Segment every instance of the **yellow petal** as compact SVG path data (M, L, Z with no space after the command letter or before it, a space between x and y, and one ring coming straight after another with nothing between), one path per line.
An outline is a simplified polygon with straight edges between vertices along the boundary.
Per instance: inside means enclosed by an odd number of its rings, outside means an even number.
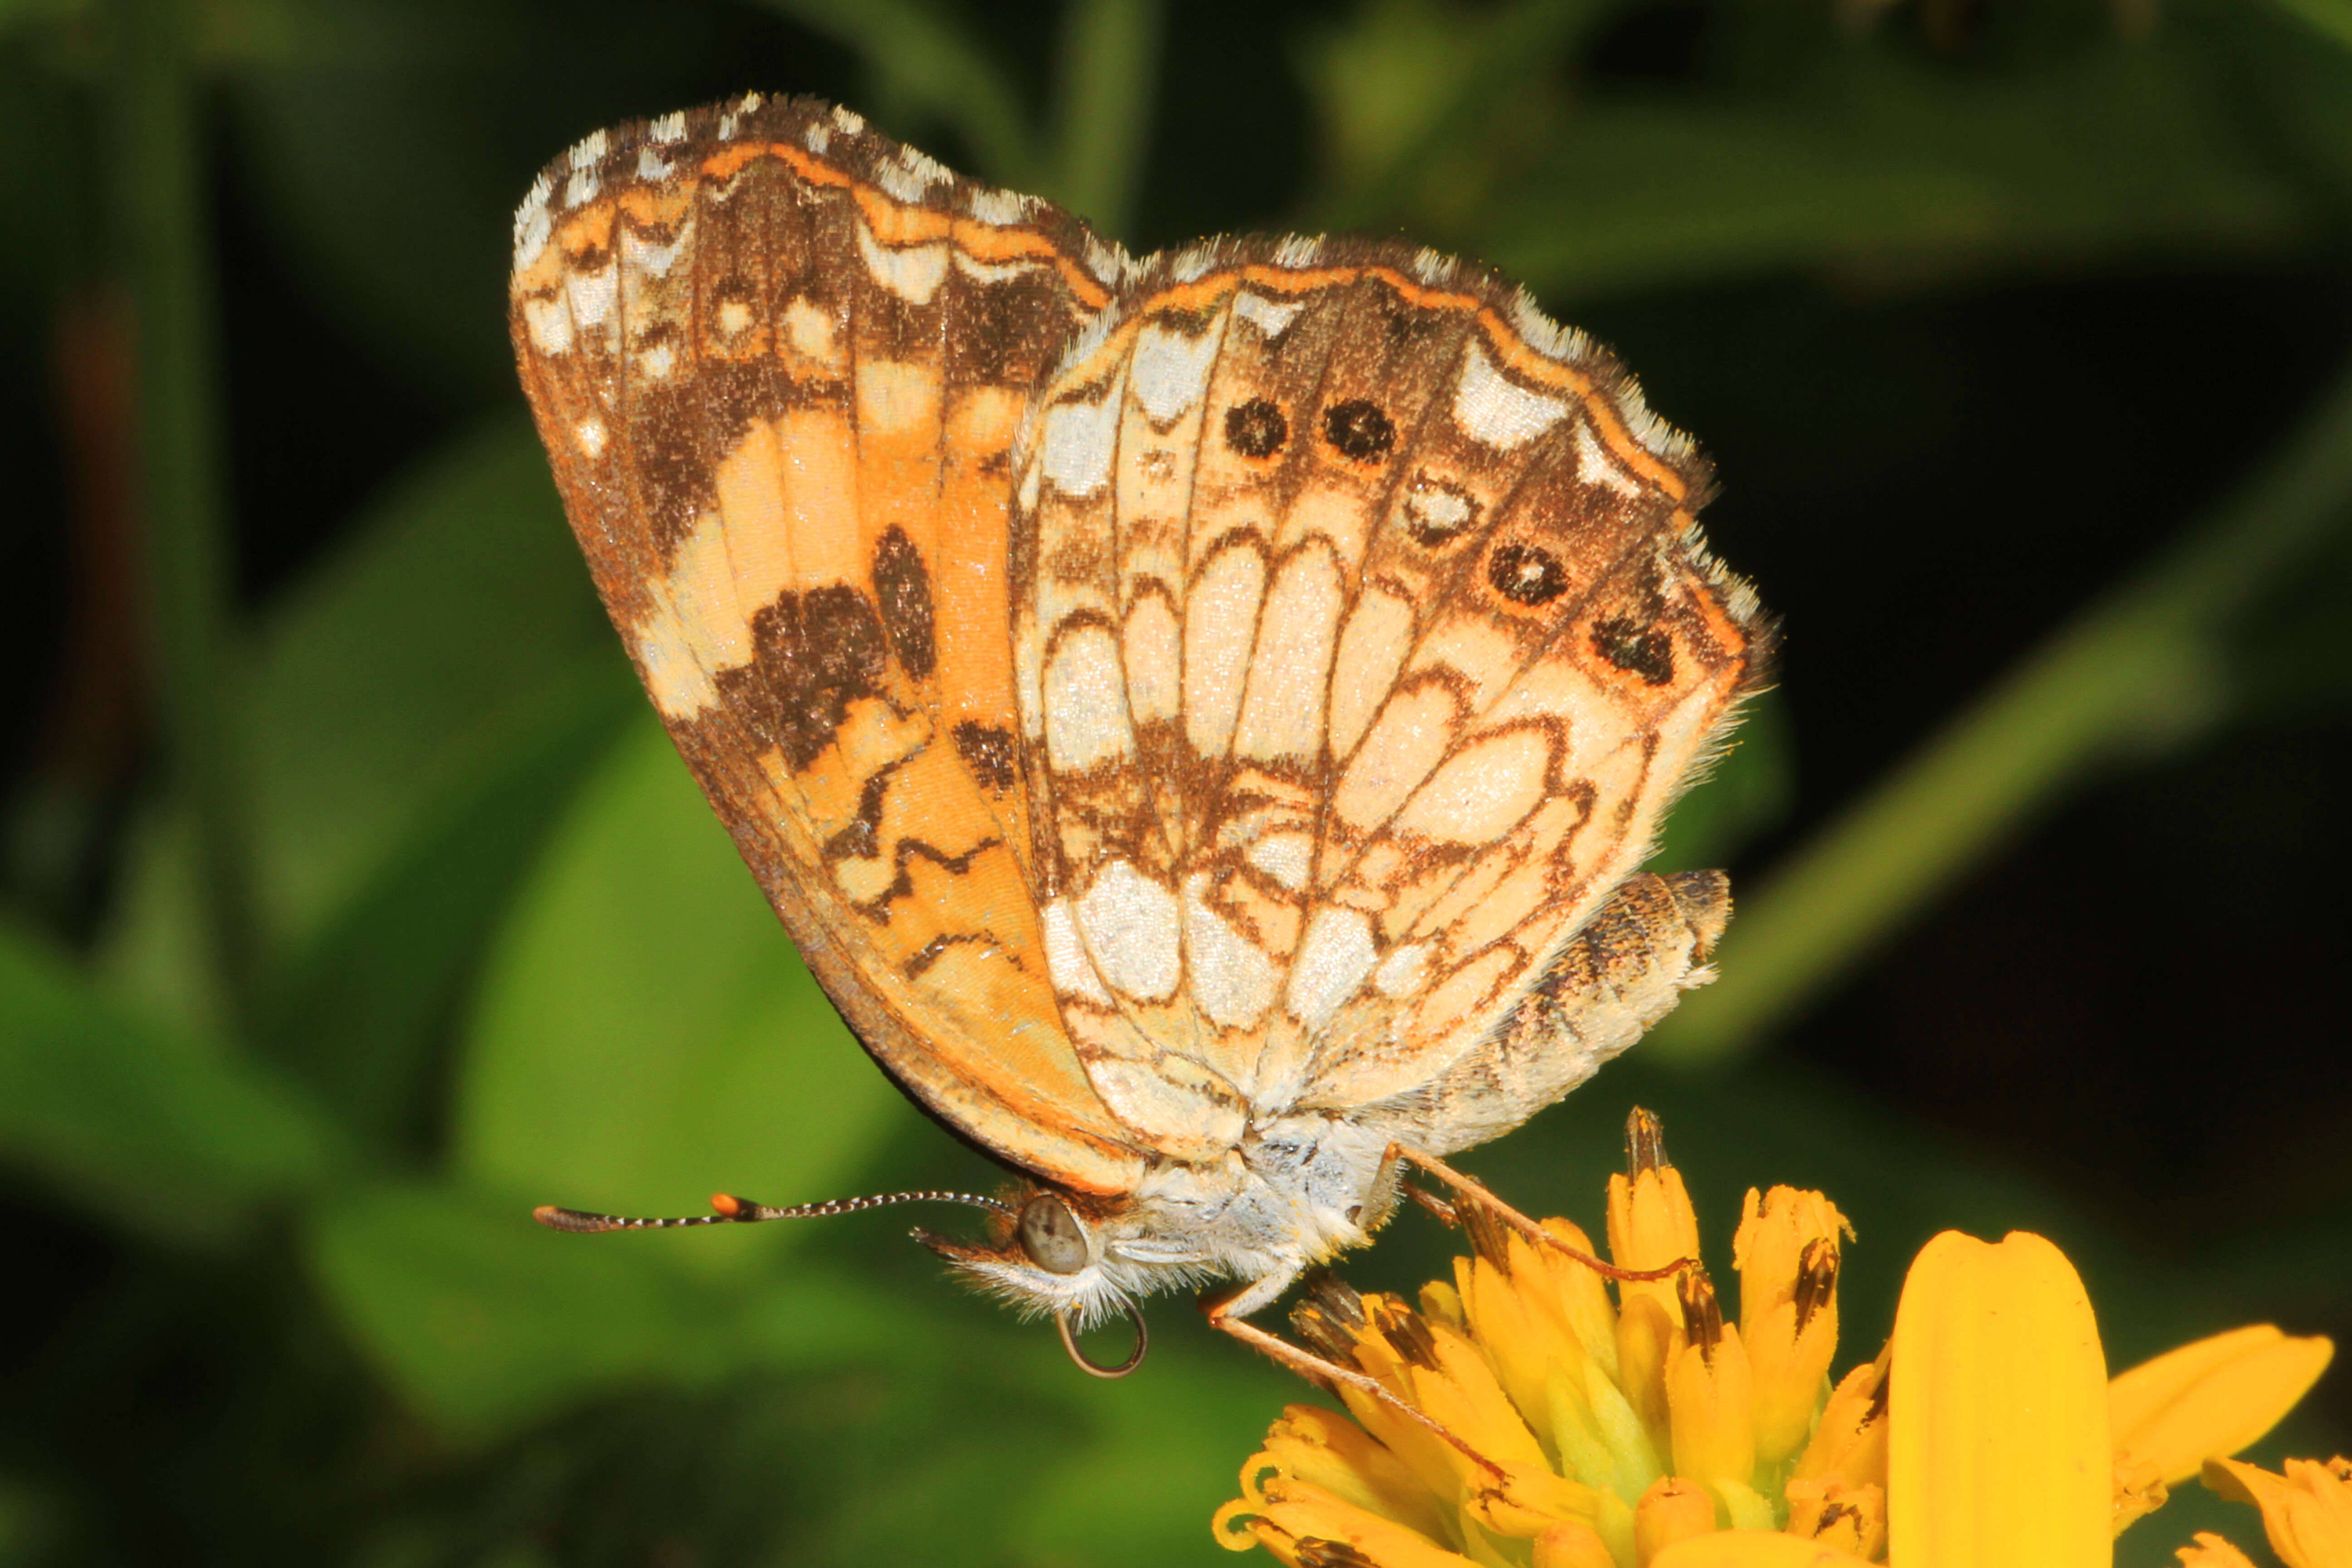
M1552 1377L1572 1373L1580 1376L1587 1356L1580 1342L1559 1310L1550 1276L1526 1238L1507 1231L1500 1238L1482 1237L1496 1255L1454 1259L1458 1294L1468 1327L1514 1405L1556 1449L1560 1444L1551 1423L1547 1390Z
M1596 1362L1586 1362L1580 1379L1564 1369L1549 1382L1547 1404L1563 1468L1595 1486L1607 1488L1622 1500L1638 1498L1664 1470L1643 1425L1622 1390L1605 1375Z
M2194 1342L2116 1376L2108 1391L2115 1447L2152 1463L2168 1484L2197 1475L2205 1458L2235 1454L2267 1433L2313 1385L2332 1359L2333 1344L2324 1337L2289 1338L2272 1325L2258 1325Z
M1612 1176L1608 1192L1607 1216L1611 1258L1620 1268L1651 1270L1699 1256L1696 1214L1681 1174L1665 1158L1658 1119L1637 1108L1628 1121L1630 1174ZM1675 1284L1672 1279L1620 1284L1620 1305L1645 1296L1670 1312L1675 1305Z
M1261 1498L1268 1468L1329 1490L1349 1501L1433 1537L1443 1531L1443 1504L1394 1454L1346 1417L1318 1406L1293 1405L1269 1427L1265 1450L1243 1466L1241 1485L1244 1499Z
M1684 1277L1685 1336L1670 1354L1664 1379L1670 1415L1672 1460L1676 1474L1710 1482L1727 1479L1744 1483L1751 1479L1757 1460L1750 1367L1737 1326L1723 1323L1706 1274L1695 1268Z
M2206 1486L2224 1496L2252 1502L2261 1509L2266 1534L2274 1552L2289 1568L2352 1568L2352 1465L2340 1458L2326 1465L2295 1459L2285 1460L2284 1475L2274 1475L2252 1465L2224 1458L2208 1460L2203 1477Z
M1530 1248L1538 1255L1557 1290L1555 1305L1588 1355L1600 1363L1606 1374L1613 1380L1619 1372L1615 1357L1615 1309L1602 1277L1588 1265L1552 1247ZM1592 1243L1580 1228L1562 1218L1543 1220L1541 1227L1579 1254L1599 1256Z
M1471 1560L1443 1547L1416 1531L1356 1507L1323 1489L1291 1479L1265 1488L1265 1501L1256 1505L1253 1531L1277 1535L1302 1557L1308 1542L1341 1542L1375 1568L1475 1568ZM1234 1534L1240 1521L1227 1512L1234 1508L1230 1503L1218 1515L1214 1527L1222 1542Z
M1433 1329L1401 1300L1384 1293L1368 1293L1355 1300L1362 1320L1351 1329L1328 1322L1326 1331L1352 1339L1356 1365L1377 1379L1407 1405L1423 1410L1433 1419L1496 1458L1507 1460L1539 1457L1541 1448L1520 1424L1517 1445L1501 1450L1493 1433L1473 1439L1465 1430L1472 1418L1462 1390L1444 1377ZM1461 1452L1418 1422L1401 1415L1394 1407L1353 1387L1338 1391L1356 1422L1398 1457L1427 1489L1451 1500L1473 1465ZM1481 1362L1479 1370L1490 1390L1493 1377ZM1489 1404L1508 1406L1497 1389Z
M1876 1558L1884 1554L1885 1537L1885 1500L1883 1488L1876 1485L1853 1486L1835 1477L1790 1479L1784 1490L1789 1508L1787 1533L1831 1545L1864 1558Z
M1264 1505L1249 1498L1236 1498L1221 1506L1213 1517L1212 1533L1218 1545L1231 1552L1248 1552L1266 1544L1271 1550L1273 1545L1262 1537L1260 1531Z
M1626 1299L1618 1316L1616 1329L1617 1383L1655 1447L1668 1448L1669 1404L1664 1375L1679 1336L1680 1308L1661 1306L1653 1297L1646 1295Z
M1890 1367L1891 1345L1883 1349L1876 1362L1853 1368L1832 1391L1810 1441L1792 1473L1797 1478L1837 1477L1851 1485L1885 1487L1886 1477L1887 1401L1885 1385Z
M1778 1532L1736 1531L1717 1532L1687 1539L1664 1549L1650 1563L1650 1568L1869 1568L1870 1561L1825 1543Z
M1422 1319L1412 1345L1416 1359L1409 1374L1418 1396L1415 1405L1489 1458L1507 1463L1543 1468L1546 1458L1540 1445L1501 1385L1487 1360L1462 1331L1441 1321Z
M2223 1538L2211 1532L2198 1532L2190 1546L2177 1549L2176 1554L2182 1568L2254 1568L2254 1564L2241 1552Z
M1888 1494L1890 1561L1909 1568L2076 1568L2110 1560L2112 1467L2105 1371L2095 1319L2081 1280L2059 1249L2040 1237L2015 1232L1996 1246L1948 1231L1930 1241L1912 1265L1901 1297L1893 1344Z
M1570 1521L1590 1524L1596 1513L1595 1490L1574 1479L1559 1476L1539 1463L1535 1465L1503 1465L1504 1475L1499 1483L1472 1479L1464 1508L1484 1529L1504 1539L1529 1540L1538 1537L1554 1525Z

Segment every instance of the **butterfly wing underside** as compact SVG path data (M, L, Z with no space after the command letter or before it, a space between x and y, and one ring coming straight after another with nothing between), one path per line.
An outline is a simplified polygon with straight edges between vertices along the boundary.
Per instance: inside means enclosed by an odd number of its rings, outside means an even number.
M1113 1111L1160 1150L1195 1159L1234 1145L1250 1122L1300 1110L1383 1121L1438 1152L1484 1140L1558 1098L1694 984L1727 909L1720 877L1633 877L1667 804L1716 747L1739 697L1756 686L1768 637L1751 592L1707 555L1694 519L1706 471L1685 440L1652 416L1612 359L1477 269L1394 245L1293 240L1223 242L1156 261L1072 352L1040 399L1024 447L1013 529L1015 641L1046 959L1081 1060Z
M867 1048L919 1101L983 1146L1066 1187L1106 1194L1131 1190L1140 1164L1129 1131L1103 1104L1059 1025L1026 860L1033 839L1006 628L1010 454L1029 395L1072 333L1107 303L1124 260L1056 208L971 184L819 102L754 98L590 137L548 171L518 217L510 321L524 384L593 578L665 723L818 978Z

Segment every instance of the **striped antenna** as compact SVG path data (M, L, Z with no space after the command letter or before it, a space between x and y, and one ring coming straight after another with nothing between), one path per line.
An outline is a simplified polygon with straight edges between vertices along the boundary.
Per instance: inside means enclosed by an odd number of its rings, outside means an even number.
M982 1208L1012 1216L1018 1211L993 1198L938 1189L839 1199L793 1206L772 1206L722 1193L711 1198L712 1215L677 1217L629 1217L593 1213L543 1205L532 1211L535 1221L551 1229L583 1234L627 1230L671 1228L835 1215L912 1202L942 1202Z

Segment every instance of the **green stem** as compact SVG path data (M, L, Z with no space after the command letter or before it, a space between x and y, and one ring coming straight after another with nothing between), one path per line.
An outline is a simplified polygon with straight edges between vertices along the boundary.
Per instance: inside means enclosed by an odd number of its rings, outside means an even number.
M2279 455L2186 537L2056 636L1742 900L1717 960L1723 978L1685 1001L1657 1032L1653 1051L1691 1063L1727 1058L1752 1046L1860 963L1986 851L2109 762L2183 744L2221 715L2225 668L2220 633L2254 594L2341 523L2352 498L2352 374L2347 374Z
M151 567L149 595L163 722L179 794L194 818L207 934L225 1000L236 1022L248 1018L257 955L234 691L236 650L231 623L213 284L204 203L202 121L184 31L187 19L176 0L123 0L116 78L116 180L137 322L142 449L142 494L148 524Z
M1163 16L1160 0L1069 0L1064 26L1056 132L1055 198L1113 237L1130 237L1135 200L1153 110Z

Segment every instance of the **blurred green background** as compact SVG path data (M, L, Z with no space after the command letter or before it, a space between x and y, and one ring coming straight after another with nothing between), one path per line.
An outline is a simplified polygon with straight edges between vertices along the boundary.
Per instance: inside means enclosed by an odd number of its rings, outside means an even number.
M1719 464L1712 536L1786 620L1784 675L1721 774L1680 809L1664 860L1731 866L1740 903L1717 984L1589 1089L1468 1163L1527 1207L1593 1222L1629 1105L1654 1107L1701 1200L1718 1268L1748 1184L1821 1184L1854 1217L1843 1366L1875 1352L1910 1252L1940 1227L2047 1233L2085 1270L2115 1364L2249 1320L2352 1338L2352 1037L2343 1003L2352 835L2352 5L2344 0L1079 0L1033 8L925 0L0 0L0 632L9 655L0 812L0 1563L467 1564L1199 1563L1237 1465L1296 1384L1162 1301L1147 1369L1108 1386L1076 1374L1052 1340L953 1287L888 1213L811 1226L582 1241L531 1227L534 1202L691 1213L717 1188L782 1203L995 1177L898 1100L829 1014L653 721L588 590L514 386L502 314L509 210L540 164L591 128L753 88L832 96L973 174L1064 199L1139 249L1254 227L1397 231L1503 266L1619 351ZM1412 1214L1344 1272L1360 1286L1407 1286L1442 1266L1448 1237ZM2340 1370L2265 1454L2352 1447L2352 1380ZM2144 1564L2232 1511L2192 1489L2122 1546Z

